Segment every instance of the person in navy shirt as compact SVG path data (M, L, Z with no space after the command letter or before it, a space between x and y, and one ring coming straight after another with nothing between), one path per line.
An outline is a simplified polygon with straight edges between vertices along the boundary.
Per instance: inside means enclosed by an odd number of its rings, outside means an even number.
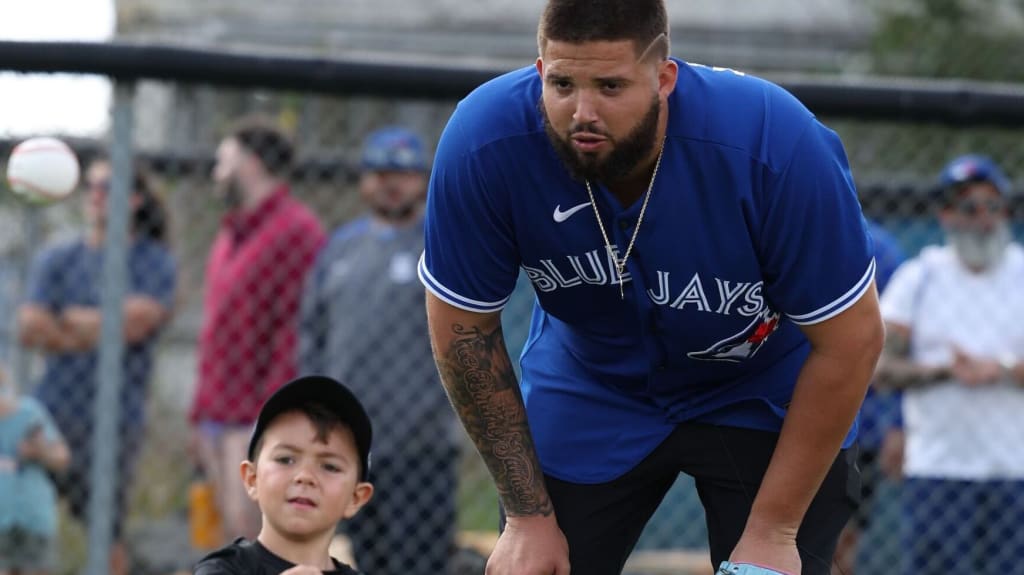
M91 469L94 455L93 440L96 418L94 405L99 383L97 370L102 322L101 309L102 276L107 219L107 197L113 175L110 160L100 156L89 163L83 182L82 205L86 231L46 246L34 257L26 283L25 300L18 309L17 328L21 345L44 354L44 369L33 389L33 395L51 415L61 435L66 439L72 456L68 470L56 476L58 488L68 503L69 512L84 523L88 521L89 501L93 491ZM117 473L108 480L115 482L113 508L113 542L109 557L112 575L120 575L132 572L124 532L130 494L146 428L147 402L158 339L173 315L178 265L168 245L168 214L147 170L141 163L135 167L131 195L131 234L126 256L126 283L122 309L124 330L123 380L118 404L106 413L118 419Z
M790 94L770 83L732 71L694 65L669 57L668 19L662 0L548 0L539 26L537 66L510 72L481 86L459 103L439 142L431 177L419 274L428 291L427 308L436 361L452 403L493 476L507 522L489 560L488 574L619 573L644 525L680 472L693 475L707 516L711 559L725 573L828 574L835 543L859 496L859 478L852 462L856 418L884 340L869 239L841 141ZM529 338L520 357L521 381L517 383L500 328L500 314L522 268L538 293Z

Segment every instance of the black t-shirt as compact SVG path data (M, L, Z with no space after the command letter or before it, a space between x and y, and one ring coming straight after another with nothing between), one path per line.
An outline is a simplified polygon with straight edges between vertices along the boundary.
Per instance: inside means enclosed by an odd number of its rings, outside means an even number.
M257 541L249 541L243 538L238 538L231 544L211 553L198 562L193 571L193 575L278 575L296 565L289 562L272 553ZM359 573L348 566L332 558L336 567L334 570L324 571L324 575L359 575Z

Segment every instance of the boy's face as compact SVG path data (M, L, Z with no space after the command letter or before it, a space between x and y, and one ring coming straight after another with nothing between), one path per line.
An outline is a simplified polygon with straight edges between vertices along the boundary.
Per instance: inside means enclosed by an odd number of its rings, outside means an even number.
M338 521L353 517L370 498L373 491L372 484L360 481L360 461L352 432L346 427L332 430L327 434L326 443L316 440L316 429L305 414L298 411L288 411L276 417L263 433L262 447L257 455L257 462L243 462L241 468L242 478L250 498L258 503L264 518L264 529L272 529L288 540L305 540L333 532Z

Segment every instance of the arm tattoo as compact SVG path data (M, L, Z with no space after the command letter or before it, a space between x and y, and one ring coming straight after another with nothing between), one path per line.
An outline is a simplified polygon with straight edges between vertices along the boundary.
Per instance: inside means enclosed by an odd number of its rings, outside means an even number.
M900 331L896 330L887 330L883 348L884 353L893 357L900 358L908 358L910 350L910 342L908 337Z
M948 368L923 366L910 359L910 339L906 334L898 330L887 330L881 361L876 372L876 384L882 389L905 389L925 386L950 377L951 373Z
M438 350L438 364L450 401L493 476L499 496L509 516L549 515L554 511L544 485L543 475L537 458L520 391L505 344L501 326L486 334L479 327L452 324L452 339L447 350Z

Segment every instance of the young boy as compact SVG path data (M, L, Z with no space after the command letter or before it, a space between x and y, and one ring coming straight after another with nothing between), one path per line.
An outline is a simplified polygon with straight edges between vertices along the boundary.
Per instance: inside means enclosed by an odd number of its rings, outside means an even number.
M54 571L56 567L57 503L56 491L48 472L59 473L66 469L70 461L69 449L45 409L32 397L18 397L13 385L7 381L4 372L0 368L0 575L28 574L43 575Z
M272 395L262 407L250 438L247 459L241 465L241 478L249 497L256 501L262 514L262 526L255 542L242 538L202 559L194 569L194 575L297 575L316 574L357 575L356 571L331 557L328 550L337 522L353 517L372 496L373 486L367 481L372 430L370 420L357 398L341 383L324 376L304 376L287 383Z

